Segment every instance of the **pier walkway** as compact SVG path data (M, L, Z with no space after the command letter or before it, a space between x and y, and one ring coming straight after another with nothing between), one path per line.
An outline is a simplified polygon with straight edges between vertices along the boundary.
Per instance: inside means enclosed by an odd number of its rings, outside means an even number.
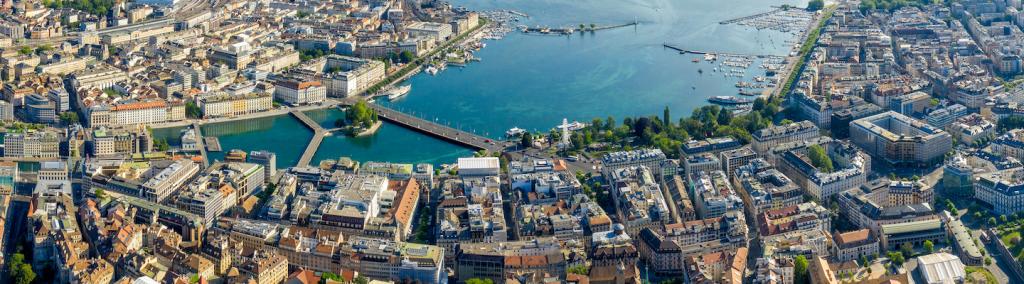
M310 118L301 111L295 110L288 112L309 128L315 132L299 160L296 166L301 167L308 166L323 140L323 138L328 132L315 121Z
M719 24L724 25L726 25L740 22L757 18L765 16L772 14L781 10L783 10L782 8L778 8L773 10L765 12L747 16L732 19L724 21L719 22Z
M784 56L775 55L753 54L743 54L735 53L717 52L709 51L693 50L687 49L671 44L667 43L663 43L663 47L677 51L684 54L694 54L701 55L710 54L718 56L748 57L771 58L784 58Z
M198 121L194 121L192 124L192 128L194 129L196 137L197 148L200 152L203 162L203 168L206 168L210 163L204 139L201 128Z
M503 152L505 148L504 144L476 134L457 129L410 115L380 105L371 103L366 105L376 112L379 118L408 128L423 133L443 139L458 144L479 150L486 150L490 152ZM341 105L354 105L356 100L344 100Z

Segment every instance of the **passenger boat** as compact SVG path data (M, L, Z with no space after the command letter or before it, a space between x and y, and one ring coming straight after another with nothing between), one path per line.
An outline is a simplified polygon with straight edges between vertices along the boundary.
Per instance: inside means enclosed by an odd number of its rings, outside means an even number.
M732 96L715 96L708 99L709 102L713 103L730 105L745 104L752 102L748 99L740 98Z
M386 92L387 94L388 99L392 101L400 98L406 96L404 95L408 94L411 89L411 85L403 85L405 86L401 86L394 88L391 89Z

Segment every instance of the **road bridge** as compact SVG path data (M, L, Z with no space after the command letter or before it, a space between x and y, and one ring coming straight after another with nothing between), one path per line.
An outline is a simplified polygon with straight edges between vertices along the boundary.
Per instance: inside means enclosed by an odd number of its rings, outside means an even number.
M506 149L504 144L479 135L454 128L397 111L393 109L369 102L367 106L374 110L377 114L379 118L392 123L457 144L479 150L486 150L489 152L502 152ZM349 106L354 105L357 100L343 100L341 104Z

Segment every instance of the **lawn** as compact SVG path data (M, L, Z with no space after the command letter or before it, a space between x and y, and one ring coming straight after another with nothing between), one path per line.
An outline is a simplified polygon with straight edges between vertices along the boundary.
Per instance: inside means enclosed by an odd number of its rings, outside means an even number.
M969 266L965 268L967 275L970 275L976 272L979 272L985 275L986 280L987 284L997 284L998 282L995 276L989 271L986 268L982 267L973 266Z
M1020 231L1016 230L1005 231L1000 233L1000 239L1010 248L1008 248L1014 256L1020 255L1022 248L1022 244L1020 243L1015 244L1010 241L1016 237L1021 237Z

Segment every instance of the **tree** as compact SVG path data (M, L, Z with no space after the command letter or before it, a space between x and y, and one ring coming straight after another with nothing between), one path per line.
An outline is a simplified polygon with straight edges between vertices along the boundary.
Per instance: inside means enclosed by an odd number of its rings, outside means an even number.
M666 125L667 126L671 126L671 121L670 110L667 105L664 109L663 112L663 121Z
M194 102L190 101L189 101L185 103L186 111L186 116L189 118L195 119L202 118L202 112L201 108L197 106Z
M732 119L732 114L730 110L724 109L718 112L717 120L718 125L729 125Z
M358 276L351 282L354 284L367 284L369 283L369 279L363 276Z
M588 275L588 267L584 265L579 265L571 267L566 272L581 275Z
M32 48L27 46L22 46L18 51L19 54L24 55L28 55L32 53L33 51L33 49Z
M807 154L813 165L820 170L827 173L834 171L833 165L831 159L827 155L824 148L819 145L812 145L808 147Z
M154 142L154 146L157 150L162 152L164 151L168 151L170 148L170 146L167 140L168 139L155 139Z
M466 284L494 284L493 280L485 278L471 278L466 281Z
M1002 223L1007 223L1008 221L1008 217L1005 215L1000 215L999 220Z
M1013 115L1000 119L997 123L997 127L1000 132L1012 129L1024 128L1024 116L1018 115Z
M531 133L527 132L526 132L522 135L521 139L521 143L522 147L527 148L531 147L533 144L533 138Z
M863 267L867 267L869 263L867 258L866 255L861 255L860 260L862 268Z
M80 120L79 121L79 117L77 113L72 111L65 111L67 112L63 112L59 115L61 122L65 125L69 125L78 124Z
M925 241L923 244L925 251L930 254L931 253L934 251L934 247L933 243L929 240L925 240Z
M890 261L894 264L898 266L902 265L905 260L902 252L889 252L887 255Z
M36 275L32 268L30 264L24 262L24 255L20 253L17 253L12 256L7 268L9 272L9 276L14 280L13 283L22 284L28 284L32 283L36 279Z
M95 197L99 199L104 199L106 196L105 190L101 189L96 189L94 192Z
M365 101L359 101L354 105L347 111L345 112L346 118L350 123L352 125L360 127L367 128L373 125L378 120L377 115L375 111L369 107Z
M415 55L410 51L402 51L399 55L400 62L405 63L409 63L415 60Z
M990 227L993 227L997 225L997 223L995 217L989 217L989 220L988 218L987 222Z
M816 11L820 10L825 7L824 6L824 1L822 0L810 0L808 3L806 10L811 11Z
M985 257L984 261L986 266L988 266L992 265L992 261L990 257Z
M903 255L906 256L912 256L914 252L912 243L906 242L902 244L900 248Z
M802 255L797 255L794 260L794 284L800 284L809 283L808 264L806 257Z

